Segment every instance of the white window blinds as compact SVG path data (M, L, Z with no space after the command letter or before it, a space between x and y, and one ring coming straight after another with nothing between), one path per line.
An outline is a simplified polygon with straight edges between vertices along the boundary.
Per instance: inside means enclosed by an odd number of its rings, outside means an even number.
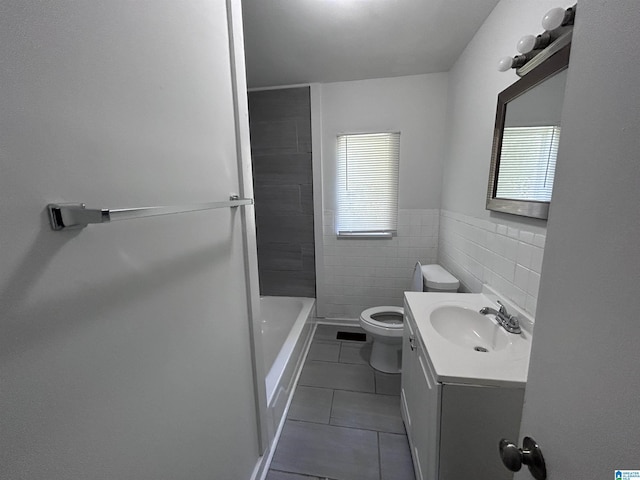
M338 236L389 236L395 234L397 229L399 159L399 149L400 133L390 133L352 134L338 136L338 171L336 228Z
M519 200L529 200L547 202L551 200L560 133L560 126L539 126L535 127L504 127L499 169L500 173L496 191L496 198Z

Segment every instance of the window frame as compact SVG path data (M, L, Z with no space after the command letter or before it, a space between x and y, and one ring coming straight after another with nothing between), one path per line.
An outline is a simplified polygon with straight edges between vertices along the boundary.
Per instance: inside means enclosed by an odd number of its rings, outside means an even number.
M391 238L397 235L398 221L398 207L400 164L400 153L401 131L368 131L366 132L358 132L340 133L336 135L336 210L334 232L338 239L353 238ZM345 193L344 184L349 182L348 178L343 179L343 175L348 175L348 170L343 172L343 168L348 169L348 158L343 163L341 148L341 138L347 140L351 137L379 136L382 135L389 136L391 140L389 159L378 158L379 164L377 168L382 170L387 169L391 170L390 183L385 189L382 197L392 194L392 200L385 205L378 213L388 214L383 223L387 223L388 228L368 228L348 223L349 218L353 219L353 212L346 213L342 210L349 201L341 196ZM362 182L361 171L355 174L356 181ZM363 153L359 152L355 157L362 157ZM385 161L393 164L384 166ZM370 226L375 227L378 219ZM357 205L356 208L366 208L361 205ZM377 180L385 178L381 175ZM358 159L362 163L362 158Z

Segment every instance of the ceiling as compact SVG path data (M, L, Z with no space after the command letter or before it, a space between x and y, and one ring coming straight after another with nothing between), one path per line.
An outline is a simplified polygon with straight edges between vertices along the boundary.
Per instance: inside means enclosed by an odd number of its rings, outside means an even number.
M390 77L448 71L499 0L242 0L248 84L250 88L320 82L330 82Z

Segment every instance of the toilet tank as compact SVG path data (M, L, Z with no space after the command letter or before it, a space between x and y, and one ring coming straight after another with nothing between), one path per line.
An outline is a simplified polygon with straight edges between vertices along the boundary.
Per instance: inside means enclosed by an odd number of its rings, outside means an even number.
M425 291L430 292L457 292L460 284L459 280L441 266L436 264L426 265L422 266L422 271L424 282Z

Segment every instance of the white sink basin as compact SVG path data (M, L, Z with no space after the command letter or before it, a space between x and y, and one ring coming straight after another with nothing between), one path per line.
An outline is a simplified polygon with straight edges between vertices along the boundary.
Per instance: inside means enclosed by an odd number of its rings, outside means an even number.
M505 298L486 287L485 293L405 292L405 314L414 320L425 350L427 360L438 382L445 383L496 386L523 387L526 383L531 343L532 318ZM519 334L510 334L497 324L493 315L481 315L478 311L484 307L498 308L497 299L503 300L508 311L518 316L523 331Z
M430 322L436 332L448 341L462 347L482 353L491 352L502 350L512 344L511 335L489 317L469 308L450 305L440 307L433 310L430 315Z

